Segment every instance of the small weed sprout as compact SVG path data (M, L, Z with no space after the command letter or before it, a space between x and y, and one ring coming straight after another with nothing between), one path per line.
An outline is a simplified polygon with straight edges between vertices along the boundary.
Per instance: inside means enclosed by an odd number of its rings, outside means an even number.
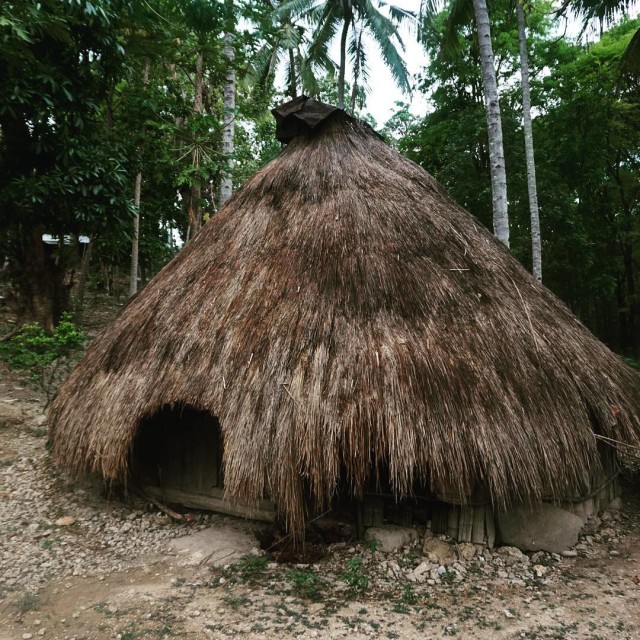
M240 608L247 605L251 601L245 596L228 595L223 598L223 602L228 606L234 610L238 610Z
M323 597L321 591L324 584L318 575L312 571L290 570L287 575L293 587L294 592L298 595L314 602L322 601Z
M23 615L28 612L37 610L40 605L40 600L37 594L30 592L26 592L20 596L14 603L20 614Z
M456 574L452 571L445 571L440 577L441 582L444 584L449 584L449 585L454 583L456 579Z
M363 572L363 559L359 556L354 556L348 560L346 564L347 570L342 576L342 579L346 582L353 594L362 594L368 588L368 577Z
M418 600L418 596L415 592L412 585L407 583L403 586L402 593L402 601L407 604L415 604Z
M237 564L236 569L240 578L244 580L248 580L256 577L263 573L268 563L268 556L247 555L241 562Z
M376 538L372 538L367 541L367 546L369 550L371 553L375 553L380 545L379 541Z

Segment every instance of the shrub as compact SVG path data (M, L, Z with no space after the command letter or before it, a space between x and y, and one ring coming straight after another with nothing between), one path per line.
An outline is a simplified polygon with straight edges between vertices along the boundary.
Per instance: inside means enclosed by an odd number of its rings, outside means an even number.
M84 343L86 337L83 331L72 322L70 314L64 313L53 334L49 334L37 324L24 324L12 338L0 345L0 357L8 363L11 368L28 372L31 383L45 393L48 405L61 378L68 373L77 353Z

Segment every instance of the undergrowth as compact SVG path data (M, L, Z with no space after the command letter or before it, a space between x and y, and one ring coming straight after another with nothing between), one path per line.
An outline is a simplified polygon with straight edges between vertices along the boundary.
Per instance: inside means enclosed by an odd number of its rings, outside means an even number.
M10 339L0 344L0 357L8 363L11 368L27 373L30 383L45 393L47 406L53 396L60 381L70 370L86 339L84 332L73 323L70 314L64 313L54 332L50 334L36 323L22 325Z

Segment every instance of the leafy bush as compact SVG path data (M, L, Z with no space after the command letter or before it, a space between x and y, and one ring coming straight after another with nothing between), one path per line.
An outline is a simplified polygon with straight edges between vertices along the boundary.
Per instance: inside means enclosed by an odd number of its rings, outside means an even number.
M28 372L31 383L45 393L48 404L61 378L68 373L75 359L86 338L84 332L73 323L70 314L64 313L53 334L49 334L37 324L24 324L12 338L5 342L0 344L0 357L8 363L11 368Z

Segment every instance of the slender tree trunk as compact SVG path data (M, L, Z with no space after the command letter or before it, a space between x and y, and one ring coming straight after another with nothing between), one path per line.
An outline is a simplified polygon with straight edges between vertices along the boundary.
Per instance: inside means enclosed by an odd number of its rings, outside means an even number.
M509 226L506 175L502 134L501 117L490 30L489 19L486 0L473 0L473 4L478 34L483 80L484 97L488 130L493 211L493 221L494 235L509 248Z
M75 310L76 322L81 322L84 309L84 302L86 290L86 284L90 267L93 247L93 238L90 237L88 243L84 244L84 248L82 254L80 272L78 280L78 285L76 297Z
M340 45L340 56L338 82L338 107L343 109L345 105L345 81L346 59L346 48L348 32L351 19L350 2L343 2L344 8L344 19L341 36Z
M129 297L135 295L138 289L137 285L138 277L139 251L140 208L142 176L142 172L138 171L135 178L134 195L134 210L135 210L133 222L132 244L130 272Z
M195 237L199 230L201 225L200 203L202 186L201 186L199 170L200 162L200 149L195 143L192 152L192 165L195 169L194 175L189 194L187 212L189 227L187 231L187 242ZM194 100L194 112L197 117L203 113L203 101L204 69L203 52L201 51L197 53L196 62L195 77Z
M297 97L297 89L296 72L295 57L294 50L291 48L288 49L289 61L289 86L288 90L289 96L293 99Z
M532 271L534 276L538 281L542 281L541 235L540 230L536 175L533 141L528 59L526 29L524 11L520 0L516 0L516 5L518 24L520 55L521 76L523 103L523 125L524 129L528 192L530 208L532 249Z
M351 99L351 109L350 107L351 114L354 114L356 105L357 97L358 85L361 68L362 40L362 27L359 33L356 52L356 57L354 61L354 78Z
M134 190L134 212L131 255L130 277L129 290L129 296L136 295L138 288L139 241L140 219L141 190L142 180L142 172L140 168L136 175ZM145 61L143 73L143 83L145 87L148 85L150 64L148 59ZM145 133L144 124L142 128L143 138Z
M232 32L226 32L225 37L224 54L228 61L228 67L224 91L223 103L224 111L223 146L223 155L226 159L226 166L223 170L221 180L219 200L220 207L231 197L233 188L232 180L235 124L235 95L236 91L235 54L233 44L234 36Z

